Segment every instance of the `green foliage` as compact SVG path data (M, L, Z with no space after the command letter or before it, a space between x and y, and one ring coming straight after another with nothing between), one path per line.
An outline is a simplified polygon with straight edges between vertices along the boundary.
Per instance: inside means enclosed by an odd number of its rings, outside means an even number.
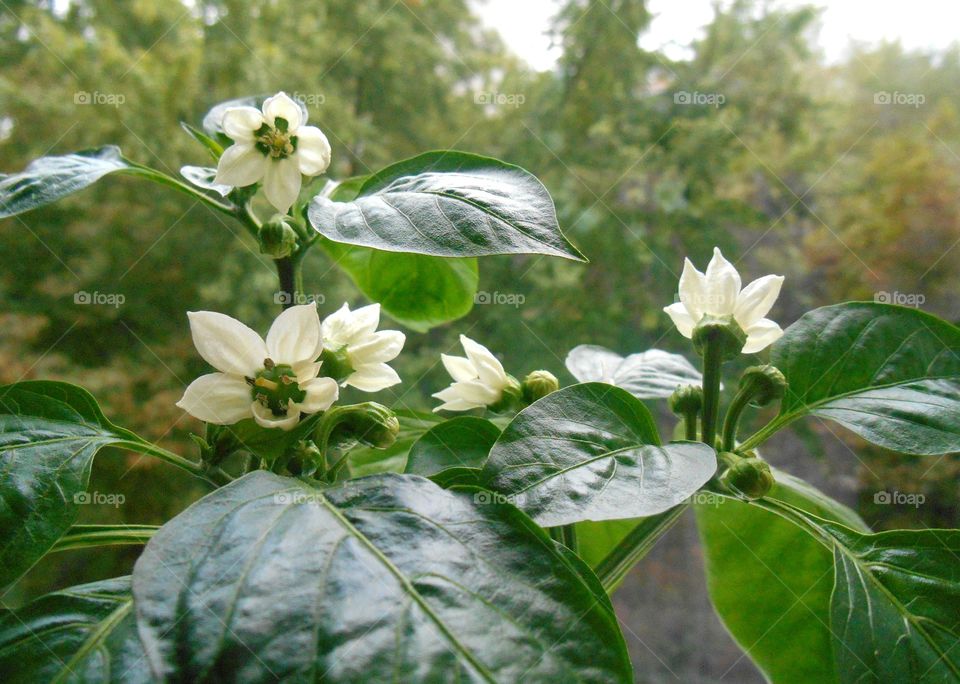
M501 429L491 422L482 418L467 416L461 416L438 424L429 430L411 447L404 472L432 477L452 468L482 468L492 447L501 433Z

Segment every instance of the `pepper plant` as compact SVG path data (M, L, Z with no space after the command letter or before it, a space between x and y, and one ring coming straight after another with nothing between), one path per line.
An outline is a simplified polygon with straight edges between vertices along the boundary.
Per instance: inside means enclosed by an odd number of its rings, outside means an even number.
M527 253L585 260L560 231L550 194L531 173L502 161L456 151L429 152L360 178L303 183L327 171L331 146L300 104L282 94L223 103L206 115L201 128L183 125L217 167L185 166L179 179L128 159L112 146L35 160L22 172L0 178L0 218L49 204L112 174L130 175L178 190L239 222L275 261L284 307L265 336L217 311L188 313L196 350L213 370L190 383L178 405L207 424L192 457L176 454L112 423L85 389L57 381L26 381L0 387L0 585L14 584L46 553L113 544L143 545L131 575L64 589L0 614L0 676L6 682L515 681L628 682L634 675L609 595L685 510L693 508L703 538L710 594L720 618L772 682L960 682L960 531L936 529L872 532L853 511L763 460L768 439L799 420L832 421L876 445L919 459L960 451L960 329L922 311L877 303L847 302L810 311L784 330L768 317L784 279L767 275L742 288L739 273L717 250L704 273L685 262L677 301L665 310L691 344L700 369L684 357L655 349L626 356L586 344L571 351L566 364L578 383L564 387L546 370L510 375L494 352L462 335L463 356L441 357L453 383L435 394L441 402L432 414L393 409L373 402L341 403L342 386L373 392L402 382L390 363L403 350L404 333L379 329L383 312L415 332L460 317L470 305L437 306L437 290L473 296L479 256ZM76 523L98 450L108 446L156 457L207 482L211 491L163 526L91 526ZM302 259L313 248L325 250L374 304L323 313L303 299ZM673 435L661 436L646 402L665 401L679 419ZM723 377L729 360L762 351L770 358L735 377ZM765 405L779 411L753 434L742 429L744 416ZM377 297L407 287L404 297Z

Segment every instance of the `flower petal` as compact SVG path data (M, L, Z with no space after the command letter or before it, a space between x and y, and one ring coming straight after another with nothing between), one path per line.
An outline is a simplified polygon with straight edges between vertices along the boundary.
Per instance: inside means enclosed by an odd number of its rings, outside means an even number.
M351 338L351 327L352 315L349 309L349 305L345 302L342 307L333 313L324 318L321 324L321 335L325 348L338 349L348 344Z
M243 142L235 144L226 149L219 161L214 183L234 187L243 187L251 185L260 181L266 172L268 160L264 155L251 144Z
M664 308L663 311L669 315L677 329L684 337L688 338L692 337L693 330L697 322L692 317L684 304L678 302Z
M229 425L250 417L251 390L242 377L220 373L213 373L198 377L186 389L183 396L176 405L191 415L206 422L221 425Z
M259 402L254 400L250 406L253 417L257 424L265 428L278 428L285 431L291 430L298 424L300 415L300 410L298 405L292 401L288 403L288 408L286 416L275 416L271 410Z
M460 335L460 341L469 359L477 371L480 381L490 387L502 389L506 386L507 382L506 374L501 363L487 348L464 335Z
M227 136L235 141L252 143L254 139L254 133L264 124L264 118L261 112L254 107L245 106L227 109L222 118L222 126Z
M745 330L747 338L746 342L741 352L745 354L755 353L765 348L777 340L783 335L783 331L777 323L768 319L761 319Z
M433 409L433 412L437 412L442 410L455 411L464 411L482 407L480 406L459 398L457 398L447 401ZM433 395L434 397L439 398L439 393Z
M757 279L746 286L739 295L734 312L734 317L742 328L746 329L767 315L779 295L784 278L777 275L768 275Z
M314 413L327 410L339 398L339 385L333 378L316 378L300 384L301 389L305 391L307 396L300 405L301 412Z
M331 158L331 147L324 133L318 128L311 126L302 126L296 131L297 141L296 157L302 174L309 176L319 175L326 171L329 166Z
M266 345L270 358L277 363L294 366L315 361L319 355L317 349L320 338L320 323L316 305L312 303L294 306L285 310L275 319L266 337Z
M302 384L312 379L317 377L322 366L322 362L301 362L301 363L293 365L293 369L299 384Z
M694 319L699 320L706 311L706 279L704 274L697 270L689 259L685 258L683 270L679 282L679 297L681 302Z
M741 280L739 274L732 264L725 259L719 249L715 247L713 256L706 270L705 276L706 298L704 302L704 312L713 315L729 315L733 313L741 286Z
M354 310L351 315L351 342L357 342L359 339L371 334L377 329L380 319L380 303L375 303Z
M348 376L343 384L367 392L375 392L400 383L401 379L394 369L384 363L366 365Z
M469 360L465 358L443 354L441 354L441 360L449 375L456 381L467 381L479 378L477 370Z
M302 119L302 111L298 103L281 91L275 95L265 100L263 104L263 115L266 120L271 126L275 126L275 119L279 117L284 119L288 123L287 131L292 133L296 131L304 121Z
M365 364L387 362L397 357L401 351L405 342L405 335L399 331L386 330L372 333L357 343L348 346L348 354L350 361L355 369Z
M302 180L298 164L295 158L291 157L286 159L268 160L263 177L263 189L265 197L280 213L286 213L296 200L300 192Z
M242 376L252 377L259 370L263 368L263 362L267 355L266 345L257 333L239 321L227 315L215 312L201 311L188 313L192 337L195 346L202 358L219 371Z
M493 404L499 401L503 395L502 390L488 385L479 380L474 380L470 381L454 383L453 387L459 397L476 404L484 406Z

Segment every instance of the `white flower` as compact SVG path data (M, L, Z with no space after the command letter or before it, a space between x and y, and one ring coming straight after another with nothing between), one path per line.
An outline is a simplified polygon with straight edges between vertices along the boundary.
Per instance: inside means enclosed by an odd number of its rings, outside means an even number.
M262 427L289 430L296 426L302 413L314 413L328 409L338 398L339 387L332 378L317 377L321 366L316 361L322 350L319 318L314 304L290 307L278 316L270 328L265 341L254 331L242 323L224 314L204 311L188 313L193 341L201 357L219 371L199 377L188 386L177 406L205 422L226 426L251 417Z
M330 164L331 150L328 140L319 128L304 125L306 120L299 105L284 93L280 93L263 101L262 111L250 106L230 108L224 114L222 124L224 131L235 143L226 150L220 158L214 183L234 187L245 187L263 180L263 191L268 201L281 213L286 213L298 196L301 186L301 175L314 176L323 173Z
M679 284L679 302L664 308L682 335L691 339L694 328L704 315L726 316L731 314L748 337L741 353L754 353L760 351L781 337L783 332L779 325L765 317L778 297L784 277L775 275L768 275L755 280L741 290L741 279L736 269L722 255L717 247L704 275L686 258Z
M380 316L380 304L373 304L351 311L346 302L343 307L323 320L321 328L323 344L330 351L344 354L353 371L342 380L342 384L352 386L362 391L376 392L401 382L400 376L387 363L398 356L405 342L405 336L402 332L391 330L376 331Z
M484 346L461 334L460 341L466 354L466 358L442 354L441 359L444 366L455 382L447 388L431 396L445 402L433 410L463 411L495 404L502 399L504 390L513 383L498 359Z

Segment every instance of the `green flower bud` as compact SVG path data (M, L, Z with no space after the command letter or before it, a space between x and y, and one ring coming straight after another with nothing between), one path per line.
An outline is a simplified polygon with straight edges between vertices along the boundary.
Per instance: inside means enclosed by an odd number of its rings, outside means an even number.
M400 429L399 421L392 410L376 402L366 402L360 404L338 407L327 414L326 421L333 421L335 425L322 424L321 429L329 430L332 437L330 442L341 442L346 439L352 439L374 448L387 448L395 442Z
M787 382L780 370L771 365L752 366L745 370L740 380L740 391L748 393L751 405L759 407L763 407L774 401L782 398L787 386Z
M523 399L528 403L532 403L559 389L559 381L553 374L545 370L536 370L527 375L522 384Z
M276 259L288 257L296 250L298 243L298 236L293 224L293 219L287 216L276 215L261 226L259 232L260 252Z
M668 402L670 409L674 414L683 416L696 415L701 410L703 401L703 391L700 386L692 385L678 386L677 390L669 397Z
M292 474L296 476L304 475L311 476L317 472L322 466L324 462L323 454L313 441L309 440L301 440L290 450L289 457L286 464L287 470Z
M725 453L720 456L721 462L731 464L720 478L720 483L732 492L752 500L761 498L768 493L775 483L774 477L768 464L758 458L742 458L733 454Z
M695 327L692 334L693 345L698 353L703 356L707 345L719 345L721 350L721 358L726 361L739 355L745 344L747 336L732 315L720 316L705 315Z

